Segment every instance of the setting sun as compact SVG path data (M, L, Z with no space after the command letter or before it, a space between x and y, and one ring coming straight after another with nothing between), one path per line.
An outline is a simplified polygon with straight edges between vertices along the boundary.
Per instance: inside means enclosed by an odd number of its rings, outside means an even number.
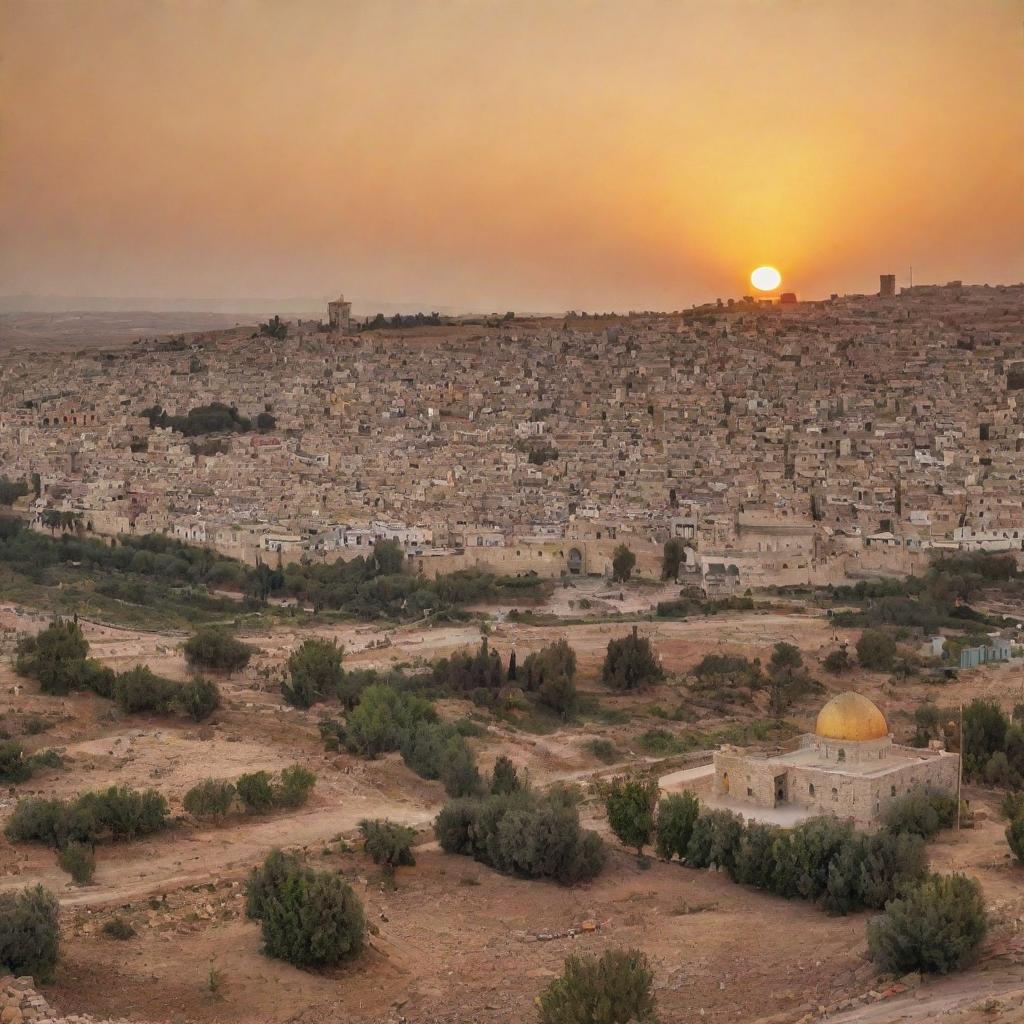
M773 267L769 266L760 266L751 273L750 279L752 284L758 289L762 291L771 291L777 289L780 284L782 279L779 271Z

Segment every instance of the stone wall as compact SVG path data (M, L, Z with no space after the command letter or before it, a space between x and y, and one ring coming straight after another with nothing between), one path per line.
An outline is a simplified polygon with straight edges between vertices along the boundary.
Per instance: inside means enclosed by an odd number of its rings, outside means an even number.
M742 802L748 802L760 807L773 808L776 804L775 775L787 773L785 766L770 763L766 758L748 755L737 748L724 748L714 754L715 775L714 782L714 793L719 796L727 795Z
M928 788L956 796L959 768L958 756L947 752L894 746L886 739L845 744L851 764L869 761L880 753L889 755L883 758L883 767L895 768L877 775L845 774L839 761L832 767L790 765L759 755L752 755L733 747L725 747L715 753L713 793L764 808L787 804L813 813L853 820L859 826L875 826L891 804L913 790ZM780 777L784 777L784 799L777 802L777 787ZM807 746L816 737L805 737L802 745Z
M34 978L27 976L19 977L8 976L0 978L0 1024L130 1024L126 1019L100 1021L89 1015L79 1014L64 1016L51 1009L47 1001L35 988ZM145 1024L136 1020L135 1024Z

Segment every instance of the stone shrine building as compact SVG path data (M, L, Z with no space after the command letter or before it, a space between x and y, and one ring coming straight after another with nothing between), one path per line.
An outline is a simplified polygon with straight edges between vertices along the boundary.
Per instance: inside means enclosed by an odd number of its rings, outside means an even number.
M956 796L959 776L959 755L938 748L920 749L894 744L883 714L871 700L855 692L845 692L831 699L819 712L814 733L801 736L796 750L776 755L761 755L725 745L714 754L714 795L763 808L791 807L852 820L857 826L868 827L878 824L890 803L915 789L930 789Z

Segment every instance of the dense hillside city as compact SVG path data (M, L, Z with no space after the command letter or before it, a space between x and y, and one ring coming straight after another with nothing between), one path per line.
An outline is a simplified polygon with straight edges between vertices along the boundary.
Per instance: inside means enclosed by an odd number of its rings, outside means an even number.
M251 328L137 342L128 348L78 351L73 357L5 352L0 390L0 458L7 481L27 484L18 504L40 529L65 512L65 527L98 535L166 533L248 561L331 560L364 551L378 539L394 539L428 573L472 564L549 576L609 572L615 544L627 540L651 571L667 538L687 541L686 567L707 590L723 587L716 575L725 561L739 570L730 586L837 581L862 565L911 564L914 554L940 547L1018 549L1024 546L1024 316L1024 288L952 285L904 289L898 297L850 296L820 302L765 305L731 301L674 314L501 320L361 331L302 320L261 332Z

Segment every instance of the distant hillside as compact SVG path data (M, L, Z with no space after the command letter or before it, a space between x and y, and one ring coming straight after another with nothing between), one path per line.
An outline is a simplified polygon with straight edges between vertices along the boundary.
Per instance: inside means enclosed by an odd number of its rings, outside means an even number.
M255 319L238 314L199 312L160 312L133 311L123 312L0 313L0 350L25 349L38 352L100 347L121 347L134 343L136 339L230 328L237 325L255 324Z

